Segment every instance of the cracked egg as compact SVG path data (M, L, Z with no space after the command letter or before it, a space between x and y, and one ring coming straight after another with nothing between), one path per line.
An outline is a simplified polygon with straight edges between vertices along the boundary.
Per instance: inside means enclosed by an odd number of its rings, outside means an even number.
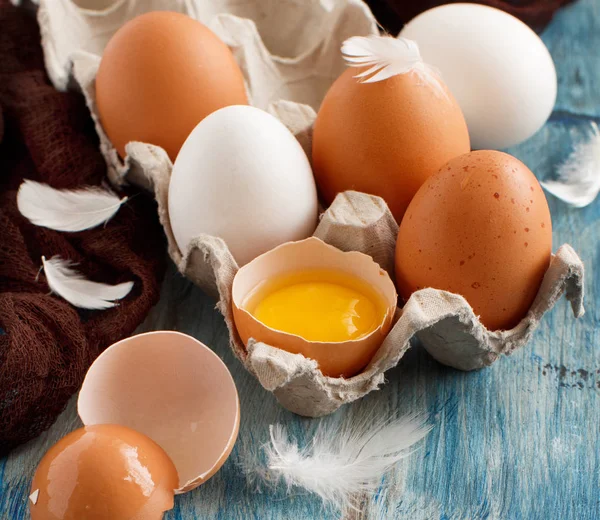
M239 270L233 282L232 294L234 319L237 330L245 346L251 339L315 360L324 375L334 377L350 377L361 371L370 361L377 351L391 327L397 303L397 294L389 275L370 256L357 252L343 252L312 236L305 240L284 244L260 256Z

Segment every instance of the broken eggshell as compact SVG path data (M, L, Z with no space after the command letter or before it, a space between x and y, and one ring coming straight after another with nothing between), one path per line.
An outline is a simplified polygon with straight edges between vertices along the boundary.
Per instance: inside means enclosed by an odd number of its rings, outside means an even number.
M78 400L78 414L85 425L116 424L128 427L146 435L164 449L174 463L179 476L179 486L175 493L186 492L204 483L218 471L230 454L237 438L240 418L239 400L234 382L226 366L214 352L192 337L173 331L160 331L137 335L114 344L101 354L91 366L85 378Z
M75 519L100 520L109 518L113 520L161 520L164 512L174 507L174 491L178 484L177 470L162 448L145 435L120 425L101 424L79 428L61 439L43 456L33 479L29 505L32 520L66 520Z
M302 355L317 362L322 373L334 377L352 377L367 365L382 343L391 327L397 303L397 295L394 285L389 276L371 257L359 252L343 252L313 236L302 241L290 242L277 247L255 259L240 269L234 278L232 290L233 316L238 333L245 345L251 338L292 353ZM366 336L355 340L340 342L322 342L310 341L296 335L276 330L263 324L243 307L250 293L260 284L282 275L324 269L348 274L365 282L381 296L386 306L386 311L378 327Z

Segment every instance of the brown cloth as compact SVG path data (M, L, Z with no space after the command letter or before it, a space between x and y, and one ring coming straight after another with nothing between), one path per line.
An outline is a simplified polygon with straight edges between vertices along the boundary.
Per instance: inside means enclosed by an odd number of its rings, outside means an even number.
M159 225L154 200L143 194L135 194L106 226L79 233L61 233L33 226L19 214L16 204L17 189L24 178L47 183L56 188L73 188L85 185L100 185L106 176L106 165L98 149L98 140L82 94L57 92L46 77L38 27L33 14L12 6L8 0L0 0L0 104L4 128L0 153L0 457L12 448L36 436L49 427L81 384L87 369L100 352L114 342L132 333L158 299L160 281L164 273L166 254L163 232ZM112 284L127 281L135 281L134 289L118 307L104 311L81 311L49 292L43 272L36 281L42 256L60 255L79 264L77 269L90 279Z
M452 3L463 3L464 0L447 1L429 0L365 0L380 24L389 32L395 36L399 33L403 25L422 12L440 5ZM468 2L483 4L503 10L520 19L540 33L551 20L555 12L561 7L570 3L575 0L481 0Z

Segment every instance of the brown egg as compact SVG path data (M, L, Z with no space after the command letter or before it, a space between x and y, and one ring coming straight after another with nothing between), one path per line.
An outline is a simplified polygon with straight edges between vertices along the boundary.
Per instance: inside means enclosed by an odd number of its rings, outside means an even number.
M125 145L131 141L140 141L162 146L173 161L190 132L203 118L220 108L230 105L247 103L243 76L229 48L213 33L198 21L179 13L162 11L144 14L127 23L117 31L105 48L96 79L96 101L103 129L121 156L125 157Z
M173 507L174 491L178 484L177 471L166 453L148 437L126 427L114 425L95 425L79 429L64 437L47 452L38 467L33 480L30 499L31 520L161 520L164 512Z
M476 151L453 159L436 174L426 181L412 201L400 226L396 250L396 279L399 292L406 301L415 290L431 287L463 295L486 327L491 330L512 328L525 316L534 300L551 259L552 237L551 217L545 196L534 174L522 162L507 154L495 151Z
M314 127L312 156L314 173L322 196L327 204L331 203L337 193L349 190L359 191L383 197L399 223L413 196L426 179L452 158L470 151L468 130L460 107L444 85L446 95L427 84L414 72L394 76L385 80L372 83L362 83L353 77L361 70L352 68L345 71L330 88L320 108Z

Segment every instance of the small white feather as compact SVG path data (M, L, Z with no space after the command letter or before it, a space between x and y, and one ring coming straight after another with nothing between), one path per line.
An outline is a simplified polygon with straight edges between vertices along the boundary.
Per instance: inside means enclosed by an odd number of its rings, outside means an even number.
M44 184L29 180L25 180L20 186L17 196L17 202L18 208L22 215L36 225L59 231L74 232L92 228L107 222L127 200L127 197L120 198L111 191L96 187L90 187L74 190L58 190Z
M557 168L558 177L557 181L549 181L540 183L549 193L575 207L584 207L594 201L600 191L600 131L596 122L591 123L592 130L588 140L578 143L566 161Z
M344 506L357 507L353 503L359 494L374 493L381 484L381 478L400 460L410 454L409 448L425 437L432 427L423 416L412 415L388 421L376 420L369 416L358 422L354 420L347 421L341 426L325 426L325 422L320 423L312 441L302 449L295 440L289 439L286 428L279 424L270 426L270 443L265 446L267 471L249 461L244 464L246 471L272 484L282 481L290 488L299 487L319 495L324 502L343 510Z
M354 67L370 67L354 77L365 83L371 83L385 80L391 77L412 72L416 73L423 83L432 86L437 94L447 98L447 94L440 80L438 71L424 63L416 42L405 38L394 38L387 36L370 36L366 37L351 37L342 44L342 53L348 65Z
M72 263L57 256L47 259L42 257L43 268L46 276L47 282L52 292L63 298L74 306L85 309L107 309L116 306L116 301L126 297L134 286L133 282L126 282L113 286L88 280L80 273L74 270Z

